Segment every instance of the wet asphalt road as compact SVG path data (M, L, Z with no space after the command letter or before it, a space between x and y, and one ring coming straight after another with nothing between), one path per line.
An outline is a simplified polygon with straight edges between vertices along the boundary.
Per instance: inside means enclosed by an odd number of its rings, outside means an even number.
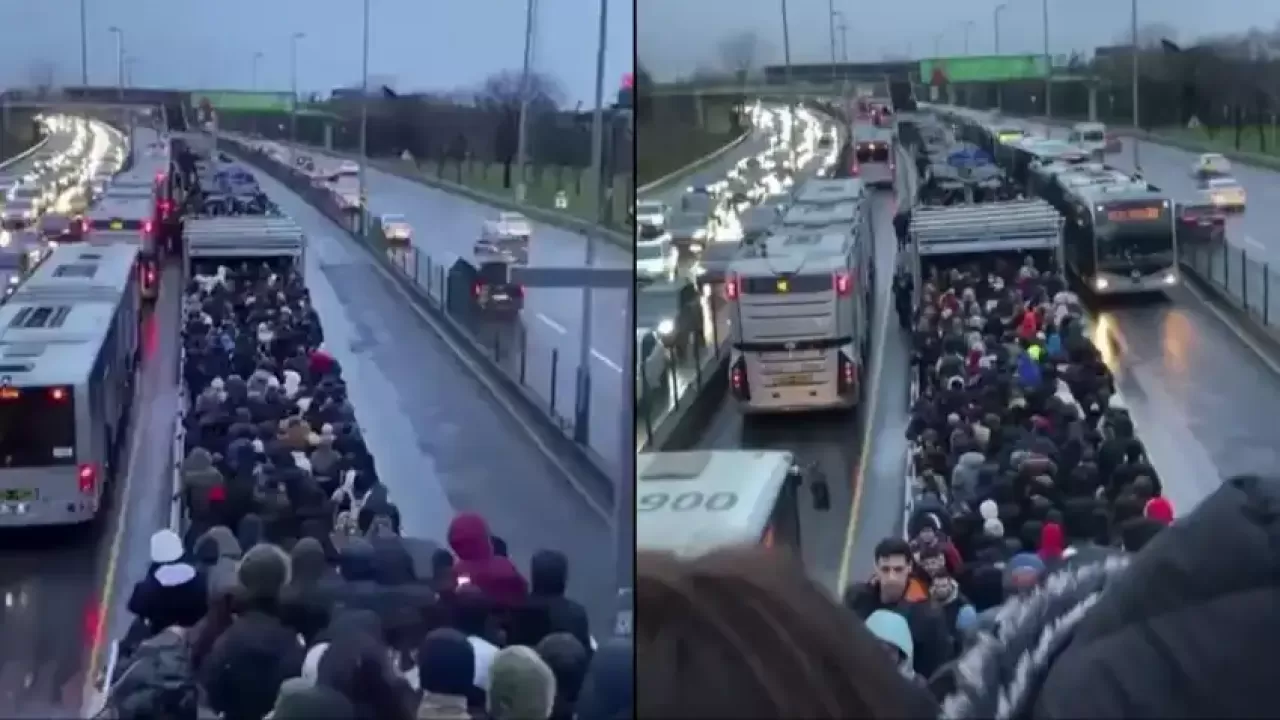
M422 253L421 265L451 263L459 257L472 257L473 244L479 239L483 222L496 217L499 210L372 166L367 173L369 208L375 214L402 214L414 230L413 244ZM620 464L618 439L623 416L630 417L630 406L620 407L617 389L621 382L623 350L633 339L623 326L628 295L624 290L591 290L592 309L589 359L593 381L589 437L590 447L614 467ZM557 350L556 404L564 417L572 421L583 329L582 304L583 291L574 289L528 288L523 316L524 332L530 357L542 364L537 372L549 377L551 350ZM584 267L588 245L582 235L555 226L533 223L529 263L535 267ZM615 245L602 241L595 243L597 267L631 267L633 256ZM336 168L344 158L308 148L304 152L321 167ZM549 394L551 385L548 379L544 386Z
M405 535L443 543L448 524L455 512L474 511L486 516L494 532L508 540L512 558L526 573L531 554L543 548L564 551L571 560L570 595L587 606L596 629L612 616L614 559L610 523L574 487L559 461L543 452L519 420L484 387L414 309L407 296L353 240L313 208L266 175L260 174L261 187L308 233L307 283L327 334L326 345L344 367L357 417L392 499L401 510Z

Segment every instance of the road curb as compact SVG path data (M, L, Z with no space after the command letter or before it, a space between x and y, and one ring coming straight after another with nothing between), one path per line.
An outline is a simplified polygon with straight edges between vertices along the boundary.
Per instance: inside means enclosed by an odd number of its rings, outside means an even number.
M747 140L751 134L751 130L744 132L738 137L716 150L702 157L695 160L676 170L637 188L636 192L637 196L653 192L683 177L693 173L712 163Z
M21 162L44 147L50 141L50 135L46 133L44 138L29 148L6 160L0 163L0 172L13 165Z

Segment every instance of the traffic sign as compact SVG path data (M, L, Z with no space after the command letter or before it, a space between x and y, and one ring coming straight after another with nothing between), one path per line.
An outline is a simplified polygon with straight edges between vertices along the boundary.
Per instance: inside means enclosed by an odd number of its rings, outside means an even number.
M566 209L568 206L567 194L562 190L556 193L554 200L555 208L561 210Z

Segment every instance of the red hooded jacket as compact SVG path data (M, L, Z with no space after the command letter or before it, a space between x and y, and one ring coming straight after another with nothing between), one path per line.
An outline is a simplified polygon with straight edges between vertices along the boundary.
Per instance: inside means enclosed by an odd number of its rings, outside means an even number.
M1018 331L1018 336L1023 339L1029 341L1034 339L1038 331L1038 320L1036 315L1031 309L1024 312L1020 321Z
M1171 503L1165 497L1154 497L1147 502L1144 508L1144 516L1150 519L1155 520L1166 526L1172 523L1174 519L1174 511Z
M494 602L507 607L515 607L523 602L528 592L527 582L508 558L496 555L493 548L492 537L486 522L480 515L473 513L459 513L452 521L449 527L447 538L450 547L458 559L454 567L454 576L460 579L464 577L481 590Z
M1040 558L1048 564L1061 559L1065 546L1065 537L1063 529L1059 524L1050 522L1042 526L1038 551Z
M314 350L309 357L308 370L310 375L314 378L321 378L333 371L335 363L334 358L326 352L322 350Z

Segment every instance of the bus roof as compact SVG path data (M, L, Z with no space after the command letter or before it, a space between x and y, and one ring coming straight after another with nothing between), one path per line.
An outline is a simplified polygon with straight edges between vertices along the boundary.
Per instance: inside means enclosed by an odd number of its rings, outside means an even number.
M113 317L128 287L138 248L134 245L82 243L58 247L17 290L8 303L0 307L0 375L16 386L73 385L84 381L88 376L113 325Z
M748 257L781 257L790 255L815 256L828 256L843 259L848 253L854 238L851 232L846 229L830 227L823 229L815 229L783 228L772 233L755 245L764 247L764 253L749 254Z
M145 198L137 196L125 195L113 195L109 193L101 198L92 206L87 214L89 220L104 220L115 219L145 221L151 218L154 212L154 199L149 195Z
M919 254L923 256L1055 248L1060 244L1062 218L1054 208L1043 200L1031 199L1002 202L938 207L919 206L913 211L909 231Z
M206 217L189 219L185 223L184 232L189 258L248 258L299 257L303 254L306 242L302 229L295 221L286 217L260 216L240 216L236 217Z
M637 519L636 523L637 549L647 551L664 551L683 556L696 556L726 545L760 542L768 524L793 464L792 453L784 451L740 450L718 450L657 453L640 453L637 459Z
M794 197L794 202L798 204L830 204L854 201L858 201L865 196L865 187L860 179L852 178L844 179L812 179L803 183Z
M820 228L840 224L854 225L859 216L860 204L855 201L849 201L832 204L798 204L791 206L783 217L782 222L783 226L797 226L813 228Z

